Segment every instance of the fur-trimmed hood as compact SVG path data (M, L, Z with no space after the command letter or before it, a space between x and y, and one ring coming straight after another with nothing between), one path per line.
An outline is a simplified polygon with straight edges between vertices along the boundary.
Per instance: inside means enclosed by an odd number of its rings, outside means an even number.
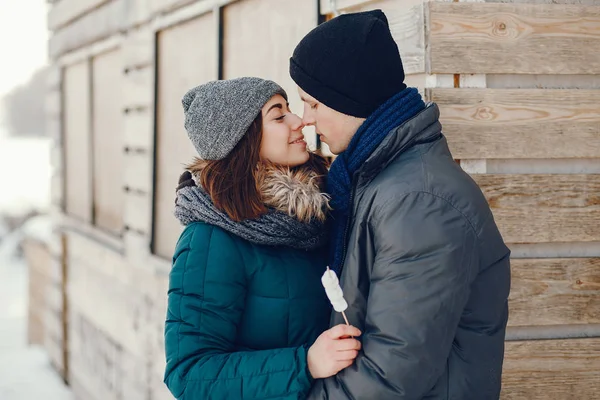
M326 177L321 175L313 169L307 166L292 168L280 166L268 163L260 163L257 167L255 178L257 183L257 187L263 202L267 207L286 214L300 222L307 223L313 220L324 222L330 209L329 202L330 198L324 191ZM200 181L200 176L206 164L200 159L188 167L196 184Z
M322 191L324 177L320 176L314 171L304 167L292 169L278 166L260 164L257 173L257 185L263 201L266 206L285 213L302 222L308 222L315 219L324 223L329 209L329 196Z

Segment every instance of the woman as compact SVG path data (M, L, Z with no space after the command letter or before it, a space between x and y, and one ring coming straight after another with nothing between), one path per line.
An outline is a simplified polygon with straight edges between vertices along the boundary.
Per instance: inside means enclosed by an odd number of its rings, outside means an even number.
M326 166L324 159L308 152L303 136L301 119L289 111L286 93L276 83L256 78L240 78L232 80L211 82L191 90L183 98L186 130L200 157L189 168L197 185L184 185L178 189L175 215L186 226L176 246L170 280L165 339L167 362L165 382L177 399L302 399L308 393L313 379L331 376L353 363L361 344L349 336L357 336L361 333L354 327L338 326L326 331L331 308L319 280L325 268L323 247L326 239L324 224L328 204L327 197L322 191Z

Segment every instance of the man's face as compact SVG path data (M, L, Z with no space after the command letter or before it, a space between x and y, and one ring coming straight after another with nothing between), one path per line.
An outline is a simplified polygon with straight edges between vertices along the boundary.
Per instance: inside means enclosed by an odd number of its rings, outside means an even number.
M316 133L319 135L321 141L328 145L332 153L337 155L346 150L352 138L365 119L353 117L339 112L331 108L320 102L298 87L300 97L304 103L304 110L302 119L304 124L315 126Z

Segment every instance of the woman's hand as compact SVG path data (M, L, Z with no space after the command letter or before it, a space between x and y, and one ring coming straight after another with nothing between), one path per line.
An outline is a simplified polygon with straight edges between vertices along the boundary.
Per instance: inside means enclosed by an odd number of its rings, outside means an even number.
M349 337L356 337L361 335L361 331L352 326L344 325L340 324L322 333L308 351L307 356L307 360L309 371L314 379L331 377L352 364L357 356L358 352L361 348L361 344L358 340Z

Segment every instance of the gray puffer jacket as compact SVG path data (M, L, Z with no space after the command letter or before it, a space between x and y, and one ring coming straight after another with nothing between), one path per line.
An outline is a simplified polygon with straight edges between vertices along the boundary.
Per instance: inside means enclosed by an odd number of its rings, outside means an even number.
M510 283L509 249L505 245L481 190L453 159L441 130L438 106L430 105L422 112L389 134L354 176L353 195L353 218L348 230L345 261L341 276L341 284L350 308L346 311L349 322L362 330L363 349L353 365L332 378L315 381L309 399L378 399L478 400L499 399ZM341 314L333 313L331 325L344 323Z

